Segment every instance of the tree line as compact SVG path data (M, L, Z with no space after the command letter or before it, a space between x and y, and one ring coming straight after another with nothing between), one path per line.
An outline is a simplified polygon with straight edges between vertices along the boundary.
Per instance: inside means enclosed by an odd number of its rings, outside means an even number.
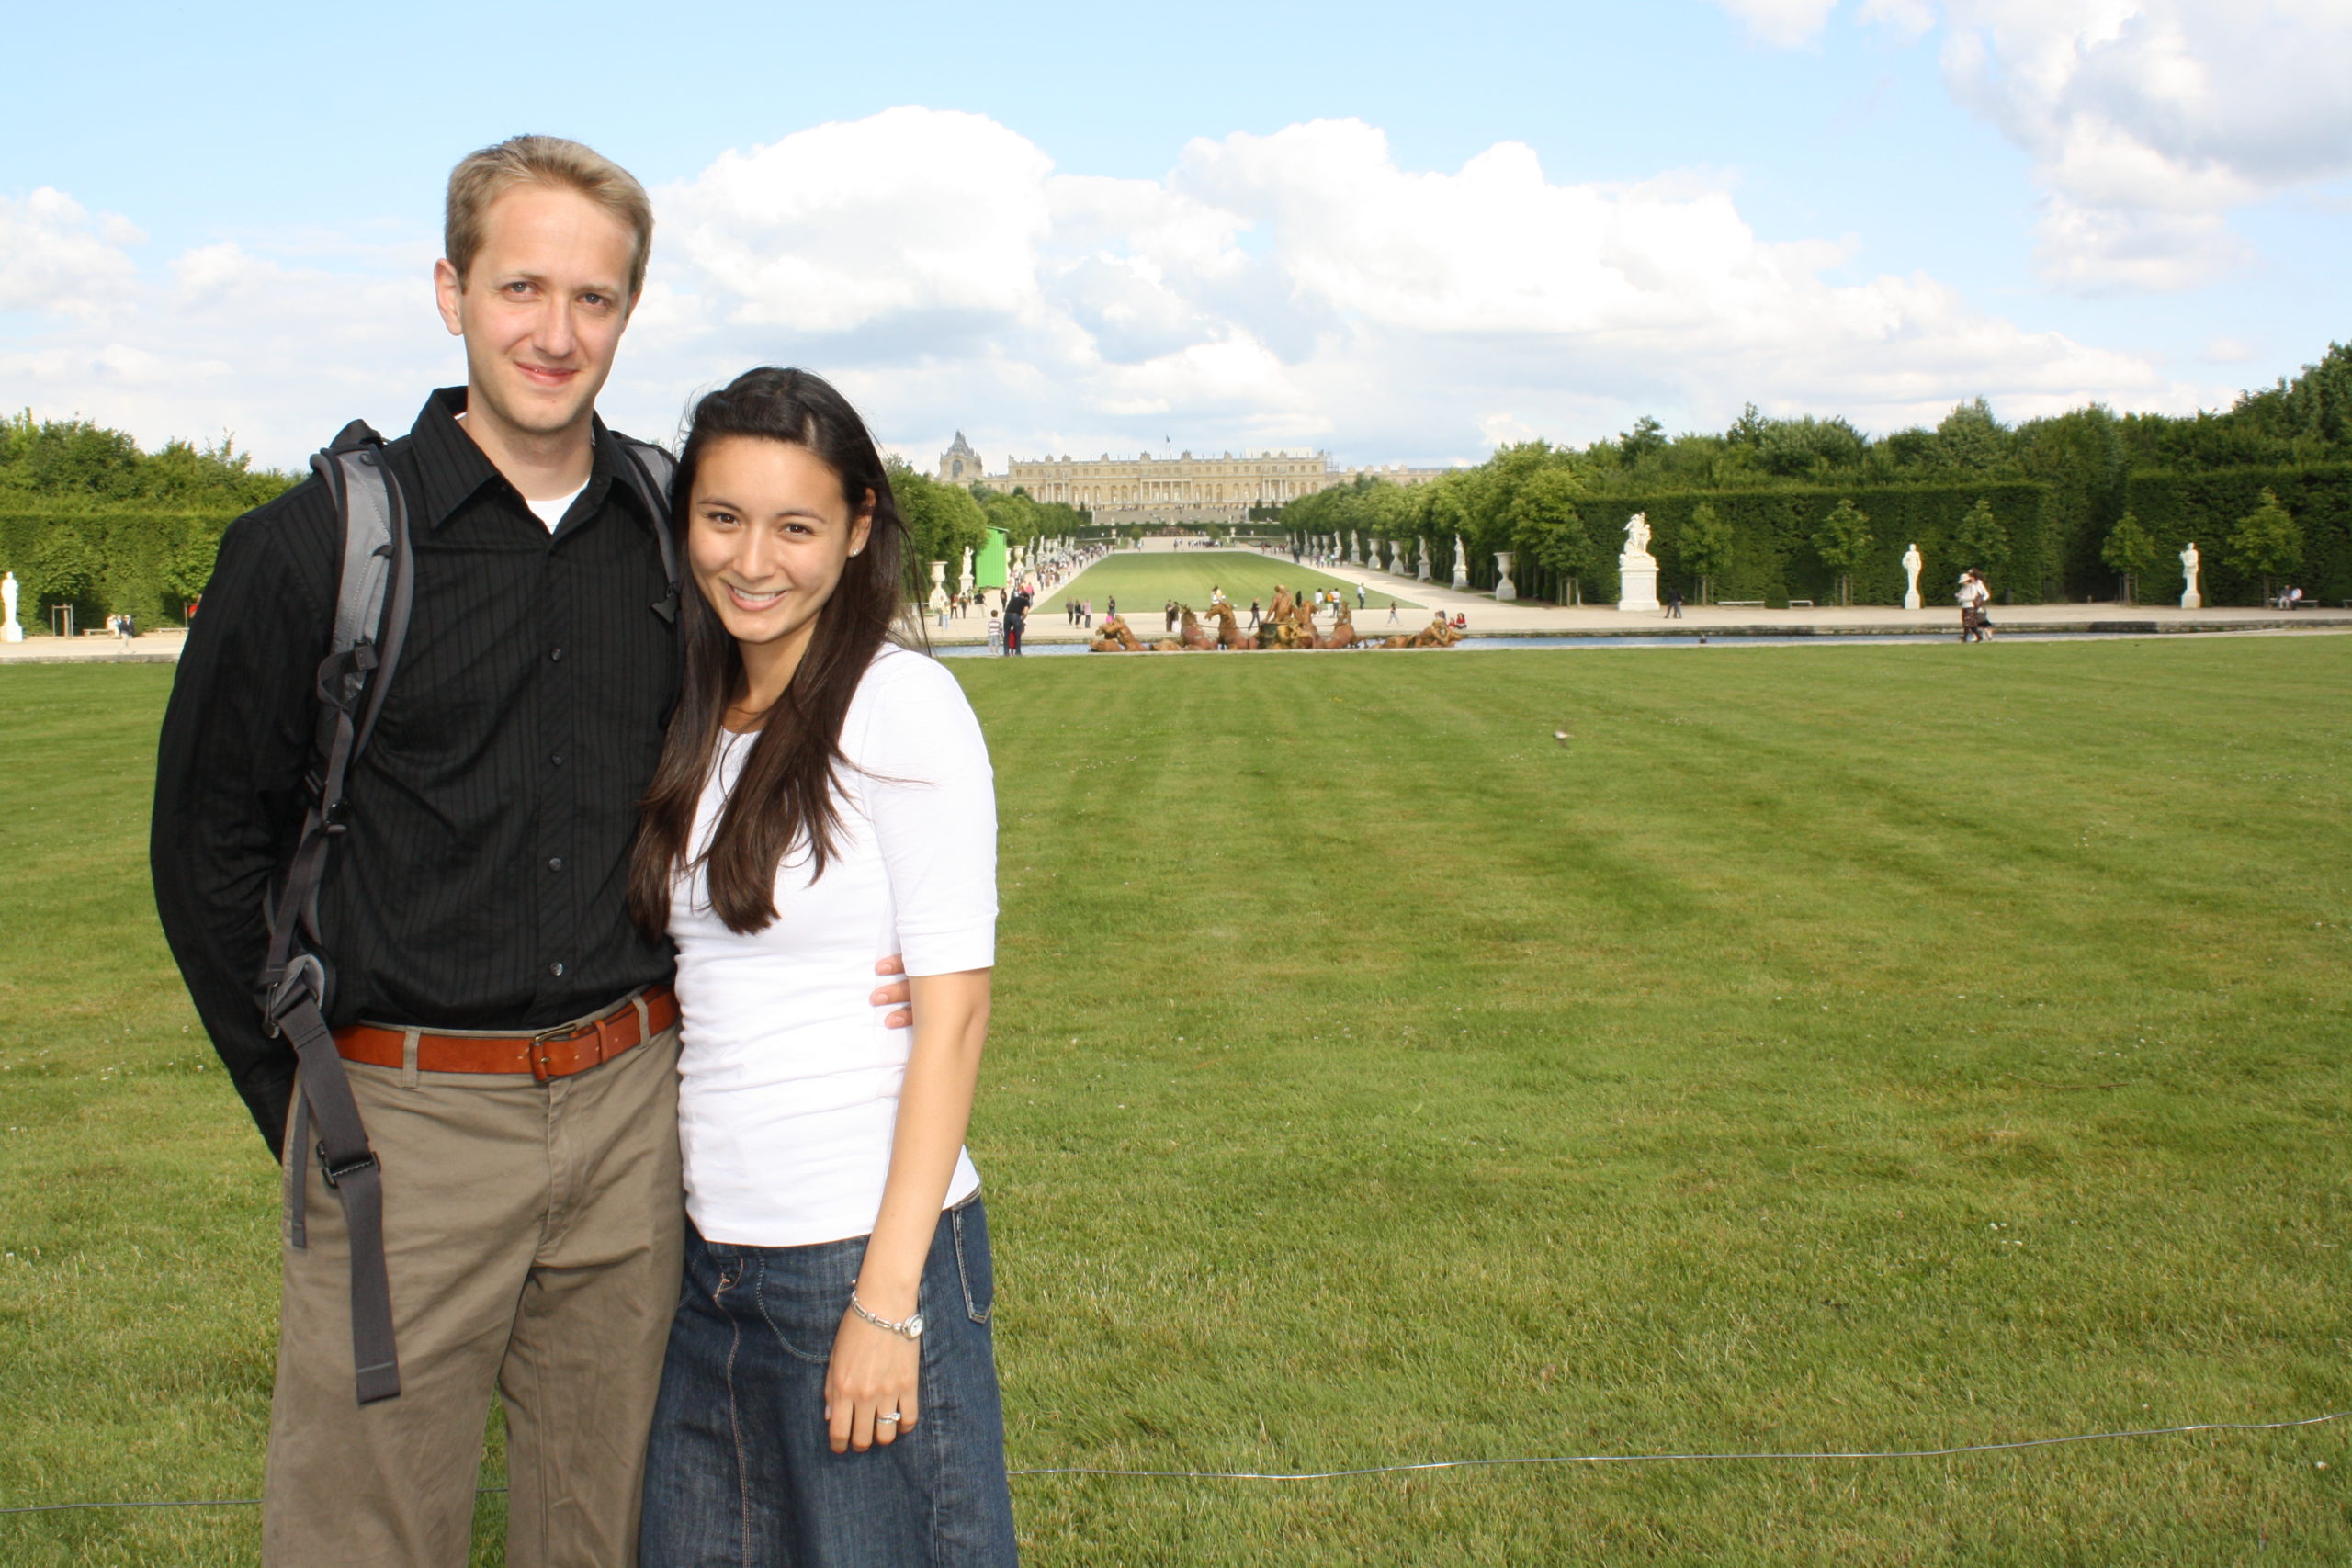
M1287 532L1429 544L1438 576L1451 578L1457 536L1475 587L1494 585L1496 552L1513 552L1517 585L1558 602L1612 594L1625 517L1646 510L1662 570L1694 596L1894 602L1902 592L1901 554L1915 542L1929 560L1922 589L1980 567L2005 598L2177 596L2178 549L2197 539L2224 603L2307 577L2324 598L2352 597L2352 348L2334 344L2316 365L2239 398L2232 408L2185 416L2116 412L2098 404L2012 425L2000 422L1982 398L1959 404L1938 423L1871 438L1840 417L1770 418L1751 405L1724 432L1668 435L1655 418L1583 447L1522 442L1423 486L1367 478L1288 503L1279 522Z

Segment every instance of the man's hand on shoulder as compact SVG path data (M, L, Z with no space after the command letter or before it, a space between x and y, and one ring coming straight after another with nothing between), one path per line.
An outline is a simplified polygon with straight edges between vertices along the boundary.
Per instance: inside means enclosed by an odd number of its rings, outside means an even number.
M892 1029L910 1027L912 1021L910 1007L911 994L910 983L901 977L877 987L871 995L870 1001L876 1007L893 1009L883 1020L883 1027ZM904 976L902 955L894 954L876 964L876 974L887 977Z

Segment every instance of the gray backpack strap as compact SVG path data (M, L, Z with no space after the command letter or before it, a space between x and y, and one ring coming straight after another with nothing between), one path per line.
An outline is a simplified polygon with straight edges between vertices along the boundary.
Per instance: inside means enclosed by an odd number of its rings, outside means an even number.
M261 981L265 1021L297 1054L300 1096L286 1152L288 1161L305 1159L312 1124L324 1179L344 1206L350 1251L351 1312L356 1397L361 1405L400 1395L401 1386L383 1238L381 1175L325 1016L331 977L318 953L317 897L330 845L343 833L350 765L371 735L402 645L413 601L413 571L404 499L387 467L381 437L356 421L311 462L334 501L345 536L332 645L314 675L318 714L309 810L269 912L270 941ZM288 1183L289 1243L306 1247L305 1179Z
M630 460L623 466L622 479L630 484L646 508L661 550L668 589L668 599L653 607L667 620L675 621L680 579L672 525L671 491L676 466L673 457L662 447L616 433L616 439Z

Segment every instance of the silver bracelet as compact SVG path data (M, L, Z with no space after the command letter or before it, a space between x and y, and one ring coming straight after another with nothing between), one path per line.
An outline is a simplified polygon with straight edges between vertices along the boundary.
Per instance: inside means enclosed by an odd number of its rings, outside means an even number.
M853 1312L867 1323L910 1341L918 1341L924 1328L924 1318L920 1311L913 1312L903 1321L894 1322L879 1315L868 1309L858 1298L854 1288L850 1304Z

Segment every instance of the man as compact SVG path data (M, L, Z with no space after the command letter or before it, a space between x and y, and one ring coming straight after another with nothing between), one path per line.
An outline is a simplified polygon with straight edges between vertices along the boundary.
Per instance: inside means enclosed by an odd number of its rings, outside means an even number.
M266 1139L283 1155L288 1215L262 1549L266 1564L454 1565L468 1562L486 1403L494 1385L506 1404L510 1564L634 1565L642 1453L680 1272L682 1204L675 1118L677 1034L667 945L635 931L622 908L628 852L677 682L676 611L656 516L627 478L629 455L593 409L643 282L653 218L639 182L584 146L525 136L467 157L452 174L436 293L445 324L465 341L468 385L435 392L384 464L406 504L415 582L405 645L370 744L356 759L317 903L317 951L333 974L325 1011L379 1168L399 1393L361 1405L355 1395L352 1257L341 1202L308 1146L286 1146L299 1089L293 1051L265 1031L254 999L266 937L265 902L303 811L316 709L313 675L330 643L343 541L335 502L315 479L237 521L224 538L204 615L187 641L161 737L152 852L162 923L204 1022Z

